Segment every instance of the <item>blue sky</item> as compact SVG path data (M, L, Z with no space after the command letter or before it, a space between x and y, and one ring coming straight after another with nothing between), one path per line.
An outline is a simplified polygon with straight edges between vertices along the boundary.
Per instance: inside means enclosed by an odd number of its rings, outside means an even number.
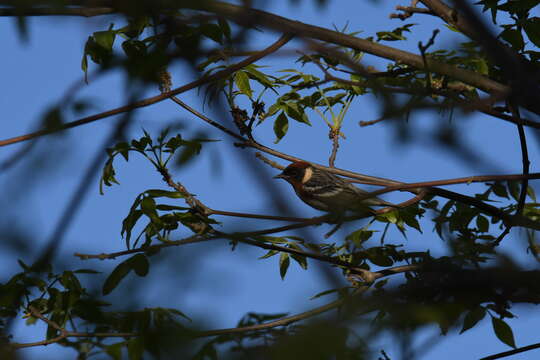
M134 294L142 304L177 308L196 319L210 313L213 319L210 328L232 327L246 311L296 313L331 301L330 297L314 300L308 298L329 287L317 271L302 271L293 263L284 282L279 275L277 259L257 260L265 252L240 246L234 253L225 242L169 249L161 255L170 261L154 260L148 277L137 280L145 284ZM429 112L413 114L410 128L426 137L415 145L404 145L397 140L394 128L384 123L365 128L358 128L358 120L374 120L379 116L377 102L369 96L356 102L349 112L343 129L348 139L342 142L336 165L362 173L405 181L423 181L491 173L519 173L521 166L517 130L510 124L480 116L457 115L454 119L465 141L486 159L486 165L479 169L446 151L436 148L429 138L429 131L448 118ZM113 19L106 17L82 19L58 18L33 18L29 20L29 42L21 42L13 19L0 19L0 32L6 53L0 59L0 73L4 86L0 104L4 121L0 125L2 139L33 131L46 108L56 103L75 80L82 78L80 63L86 37L94 31L105 29ZM51 233L73 190L110 129L119 120L108 118L39 142L32 154L41 157L40 161L23 161L0 176L0 183L5 192L0 201L4 207L15 204L3 220L23 230L31 239L25 260L29 263ZM207 145L198 160L173 175L210 207L223 210L273 214L275 208L260 178L251 174L228 137L206 126L171 102L163 102L137 112L130 130L131 137L141 136L143 127L155 135L165 124L183 124L182 134L188 138L204 130L208 137L224 140ZM121 222L136 195L148 188L165 188L158 174L144 161L133 156L129 162L117 161L117 177L121 185L106 189L104 197L98 194L98 177L65 236L59 256L71 268L97 266L108 274L120 260L86 263L73 258L73 252L110 252L122 250L124 245L120 235ZM403 25L401 21L387 18L397 2L329 2L331 6L321 9L306 0L292 6L289 1L277 1L265 9L290 18L330 28L348 25L349 31L362 30L361 36L368 36ZM496 339L486 317L481 325L460 336L449 334L424 357L438 359L475 358L510 349ZM326 127L321 119L311 114L312 127L292 122L288 134L275 148L315 162L326 163L330 150ZM91 114L121 105L125 102L125 87L122 74L112 73L85 86L76 96L80 99L90 99L95 106L86 113ZM434 27L442 30L438 44L443 48L460 37L429 17L413 17L409 22L420 23L407 42L389 44L416 53L418 41L427 41ZM517 313L519 318L510 320L519 347L537 342L536 331L539 318L530 307L522 307ZM416 249L432 248L434 254L444 252L445 246L431 231L431 224L425 223L424 234L410 233L405 246ZM53 346L22 351L26 357L54 358L72 352ZM276 182L276 189L291 199L294 209L302 216L318 215L295 198L286 183ZM44 328L39 325L29 328L18 322L15 341L23 342L39 339ZM276 56L258 62L276 69L296 66L290 56ZM516 235L507 240L507 249L526 263L525 245ZM188 82L195 76L180 65L171 69L175 87ZM256 134L261 142L271 145L274 139L271 120L258 127ZM262 48L280 35L268 32L256 35L254 43ZM203 109L201 96L194 91L180 97L199 110ZM16 145L0 150L0 161L7 158L22 146ZM5 268L15 269L16 259L6 254L0 258ZM533 172L539 145L529 136ZM205 113L223 120L221 109L205 106ZM392 357L393 339L387 338L381 344ZM471 193L479 187L462 185L451 189ZM171 261L189 267L189 273L178 273ZM253 229L257 223L238 219L237 225ZM366 55L366 65L382 66L379 60ZM516 359L535 359L535 351L512 357ZM438 328L425 330L421 337L437 334ZM301 43L295 40L288 48L301 48ZM397 243L405 242L398 234L392 233ZM158 89L149 89L146 95L156 94ZM3 280L12 274L5 271L1 273ZM268 169L268 176L275 175L276 170ZM71 121L82 115L72 115Z

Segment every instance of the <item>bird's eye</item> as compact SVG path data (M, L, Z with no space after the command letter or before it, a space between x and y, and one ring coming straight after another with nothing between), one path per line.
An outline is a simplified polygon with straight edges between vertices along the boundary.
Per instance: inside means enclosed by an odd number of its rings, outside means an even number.
M289 169L286 173L288 174L286 175L292 176L296 176L298 173L297 169Z

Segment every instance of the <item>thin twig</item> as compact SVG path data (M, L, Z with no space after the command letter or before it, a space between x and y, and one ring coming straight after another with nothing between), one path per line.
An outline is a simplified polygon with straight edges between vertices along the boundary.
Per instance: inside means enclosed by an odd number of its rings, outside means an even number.
M430 68L429 67L429 63L427 59L426 54L427 49L433 45L436 37L440 31L438 29L434 29L431 37L425 46L421 41L418 43L418 47L421 53L422 58L424 63L424 68L427 74L427 77L426 88L429 89L431 88L433 82Z
M518 348L504 352L499 353L485 357L484 357L479 360L493 360L502 358L528 351L535 349L540 348L540 343L535 343L537 344L534 344Z
M60 326L55 322L49 319L40 312L34 307L31 304L28 309L31 315L41 320L51 327L60 332L60 334L56 337L36 342L26 343L12 343L9 345L15 349L28 348L28 347L41 346L45 346L50 344L57 343L68 337L97 337L101 338L122 337L124 338L129 337L140 336L136 333L99 333L83 332L69 331L65 329Z
M203 337L243 333L247 332L264 330L281 326L285 326L295 322L309 318L341 306L346 302L350 301L350 298L359 296L369 289L369 286L364 285L356 289L354 293L348 298L342 298L322 306L303 313L269 322L267 323L243 327L224 329L205 331L200 332L195 334L196 337ZM417 271L421 269L421 265L416 264L412 265L398 266L391 268L385 269L375 272L369 272L371 275L370 283L376 280L384 277L411 271Z
M369 121L359 121L359 125L362 127L364 127L374 125L380 122L388 119L388 117L383 117L381 118Z
M518 132L522 157L522 171L525 176L529 175L530 167L526 137L523 126L521 123L521 119L518 107L514 105L513 101L508 101L507 105L510 109L517 125ZM521 182L521 188L515 214L517 216L521 215L523 211L527 194L528 184L528 178L524 177ZM508 224L505 229L493 243L493 247L498 246L510 231L513 224Z
M255 152L255 157L261 160L270 166L274 168L279 170L283 170L285 167L276 162L269 159L263 155L259 152Z
M198 332L193 335L196 337L206 337L223 335L228 334L236 334L254 331L259 331L282 326L286 326L292 323L300 321L323 313L339 307L347 300L343 298L317 308L299 314L262 324L234 328L211 330Z
M171 96L170 99L185 109L206 122L222 131L231 136L241 141L245 140L244 137L238 134L233 131L228 129L219 123L209 118L188 105L175 96Z
M331 129L330 132L330 138L332 141L332 150L331 154L329 158L329 167L334 168L335 166L335 162L337 154L339 147L339 128L337 129Z
M403 13L391 13L389 17L392 19L393 18L397 18L403 21L409 18L414 14L418 14L431 15L436 16L436 14L432 11L428 9L409 6L403 6L397 5L395 9L402 12Z
M163 180L171 187L175 189L179 192L185 196L186 202L192 209L197 210L207 217L211 209L209 208L200 201L193 196L180 182L175 182L172 178L167 168L163 167L158 169L158 170L163 177Z
M170 241L165 243L138 248L122 251L111 253L92 254L74 253L74 256L78 257L82 260L95 259L103 260L108 259L114 259L118 257L132 254L137 253L153 253L163 248L174 246L178 246L195 243L208 241L218 239L212 234L196 234L189 237L180 240Z

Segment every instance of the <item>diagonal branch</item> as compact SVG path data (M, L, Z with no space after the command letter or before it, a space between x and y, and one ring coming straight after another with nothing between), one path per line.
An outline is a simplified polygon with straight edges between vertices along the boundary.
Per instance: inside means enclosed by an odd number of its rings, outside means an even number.
M197 80L173 90L139 101L107 111L64 124L62 126L52 129L45 129L24 135L4 140L0 140L0 147L28 140L56 132L79 126L136 109L148 106L157 103L173 96L201 86L210 82L222 79L250 64L255 62L279 49L292 39L292 35L286 34L280 37L277 41L265 49L241 61L211 75L204 76Z
M540 348L540 343L535 343L537 344L534 344L518 348L512 350L499 353L481 358L480 360L494 360L506 357L520 353Z
M242 327L223 329L211 330L198 332L194 334L194 337L206 337L230 334L238 334L247 332L264 330L277 327L290 325L292 323L307 319L339 307L347 300L345 298L341 298L325 305L302 313L266 323ZM366 292L367 288L366 286L362 292Z

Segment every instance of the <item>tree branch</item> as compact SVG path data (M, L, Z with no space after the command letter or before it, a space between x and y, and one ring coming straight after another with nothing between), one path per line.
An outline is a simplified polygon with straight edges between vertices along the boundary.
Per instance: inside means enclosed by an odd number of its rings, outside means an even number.
M540 348L540 343L530 345L514 349L509 351L503 352L485 357L484 357L479 360L493 360L502 358L528 351L535 349Z
M211 75L204 76L197 80L173 90L161 94L101 113L79 119L75 121L64 124L62 126L52 129L44 129L24 135L4 140L0 140L0 147L24 141L89 123L105 118L133 110L137 108L145 107L179 94L216 80L222 79L252 63L253 63L284 46L293 36L286 34L280 37L277 41L265 49L256 54Z
M60 334L56 337L36 342L26 343L11 343L10 346L16 349L26 348L30 347L39 346L45 346L50 344L57 343L68 337L97 337L101 338L122 337L124 338L129 337L140 336L136 333L94 333L84 332L68 331L60 326L55 322L49 319L42 314L34 307L31 304L28 309L31 315L41 320L51 327L60 332Z
M339 299L330 303L314 309L292 316L262 324L233 328L213 330L197 332L193 335L196 337L206 337L230 334L236 334L254 331L259 331L282 326L286 326L292 323L300 321L323 313L341 306L347 299Z
M410 6L403 6L397 5L395 9L402 12L403 13L394 13L390 14L389 18L397 18L403 21L409 18L415 14L419 14L430 15L435 16L436 14L432 11L428 9Z
M57 8L26 8L22 9L14 8L0 8L0 17L29 16L73 16L90 17L114 14L118 11L111 7L83 7L77 8L59 7Z
M241 6L216 1L209 3L189 3L187 7L198 10L213 12L230 19L244 26L264 26L275 30L293 34L301 37L315 39L368 53L383 58L403 63L418 69L424 69L424 63L421 56L377 43L320 27L295 21L270 13L254 9L247 9ZM508 87L472 71L461 69L451 65L429 59L428 64L431 71L454 78L489 93L509 93ZM526 104L535 112L540 112L540 104Z

